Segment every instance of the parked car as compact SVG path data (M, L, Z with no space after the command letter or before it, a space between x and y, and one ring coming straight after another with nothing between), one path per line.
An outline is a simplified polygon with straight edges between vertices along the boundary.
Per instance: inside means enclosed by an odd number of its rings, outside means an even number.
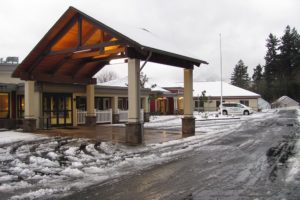
M222 114L225 115L233 114L234 115L248 115L253 113L253 109L247 106L240 103L239 103L226 102L222 104ZM219 112L221 112L220 109L219 107Z

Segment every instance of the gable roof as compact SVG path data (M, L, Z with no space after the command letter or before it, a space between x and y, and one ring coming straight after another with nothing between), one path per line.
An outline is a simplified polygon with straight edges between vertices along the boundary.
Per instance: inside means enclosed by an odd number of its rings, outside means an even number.
M125 76L125 77L117 79L116 79L102 83L97 83L98 86L117 87L121 87L126 88L128 87L128 76ZM164 89L156 84L154 86L152 83L146 82L144 87L151 90L153 92L161 92L165 94L171 94L169 90Z
M202 91L206 90L206 96L209 97L220 97L221 95L221 83L220 81L216 81L214 82L193 82L193 96L196 97L202 94ZM226 97L251 97L258 98L261 96L260 95L250 91L230 84L225 82L222 83L223 87L223 96ZM167 89L170 88L183 87L184 84L182 82L180 83L174 83L167 84L163 87Z
M112 59L125 57L134 58L164 64L185 68L192 68L206 62L194 57L172 44L170 44L156 35L145 29L138 29L118 24L105 24L71 6L60 18L34 48L13 73L13 77L19 77L24 80L33 80L53 82L72 83L81 83L86 84L91 82L95 83L95 79L91 78Z
M298 106L299 104L298 102L291 98L287 96L283 96L279 98L274 102L271 104L283 104L291 106Z

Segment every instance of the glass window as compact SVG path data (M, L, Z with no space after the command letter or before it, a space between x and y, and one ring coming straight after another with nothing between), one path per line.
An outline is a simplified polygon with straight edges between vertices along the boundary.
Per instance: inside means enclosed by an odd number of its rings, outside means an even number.
M118 108L121 110L128 110L128 98L126 97L119 97L118 100Z
M249 100L240 100L240 103L244 105L249 106Z
M0 118L9 118L9 94L7 93L0 93Z
M17 98L17 106L18 118L23 118L24 116L25 106L24 95L18 95Z
M82 96L77 96L76 99L76 107L77 109L82 111L86 111L86 97Z

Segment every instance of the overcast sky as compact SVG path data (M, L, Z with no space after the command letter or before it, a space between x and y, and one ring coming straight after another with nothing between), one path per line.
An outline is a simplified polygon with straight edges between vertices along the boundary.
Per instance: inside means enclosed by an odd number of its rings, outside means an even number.
M300 33L300 0L294 0L168 0L111 0L107 1L101 0L27 0L0 0L0 57L17 56L22 60L33 48L70 5L91 15L96 14L131 26L144 27L175 44L179 47L188 50L201 59L207 61L210 65L202 65L194 71L194 80L219 80L220 66L219 33L222 37L223 67L223 74L224 80L228 81L235 65L239 59L243 60L248 67L248 71L251 76L254 68L257 64L264 64L265 46L265 41L269 33L273 33L279 37L281 37L286 26L295 27ZM150 78L182 81L183 75L182 69L150 63L143 70ZM115 70L120 78L127 75L127 67L123 65L106 66L104 70Z

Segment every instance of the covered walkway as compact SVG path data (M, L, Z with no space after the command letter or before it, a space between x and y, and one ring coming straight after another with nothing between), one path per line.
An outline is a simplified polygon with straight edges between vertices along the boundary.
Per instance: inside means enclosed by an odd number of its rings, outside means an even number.
M39 119L50 115L50 118L56 120L59 126L61 122L72 124L72 119L70 116L75 112L71 107L74 103L75 86L83 85L85 90L86 102L86 118L85 122L87 126L96 126L95 100L95 89L96 79L92 77L111 61L117 59L125 59L128 64L128 122L125 129L126 142L134 144L138 144L143 143L144 138L143 123L140 118L141 97L140 92L140 73L147 62L151 62L178 67L183 69L184 84L184 116L182 120L182 135L195 135L195 120L193 116L193 67L208 63L195 57L173 44L168 43L165 39L160 38L146 29L142 28L133 29L127 26L120 26L101 22L94 18L71 6L60 18L16 69L12 75L25 81L25 111L23 127L25 131L31 132L36 130L39 123ZM61 91L59 85L51 90L45 91L46 87L42 87L46 84L64 84L72 85L73 89L69 91L65 98L56 98L66 91ZM45 95L50 95L50 99L47 103L44 99ZM113 106L114 115L116 111L115 106ZM117 100L112 104L117 105ZM140 61L144 61L143 65Z

